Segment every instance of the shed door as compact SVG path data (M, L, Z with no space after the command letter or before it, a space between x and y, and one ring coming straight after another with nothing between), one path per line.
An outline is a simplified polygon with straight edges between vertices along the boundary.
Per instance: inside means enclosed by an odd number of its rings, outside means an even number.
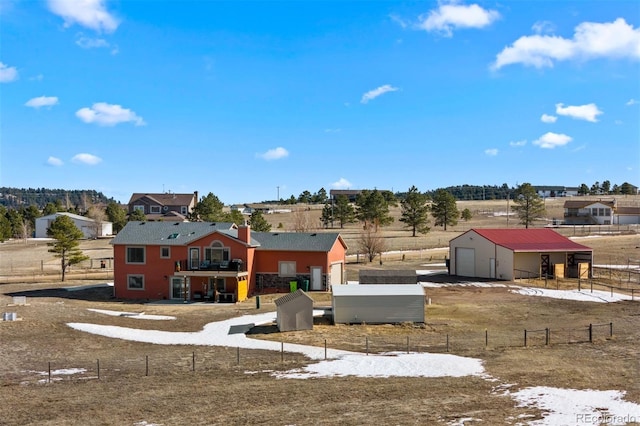
M343 283L344 282L342 278L342 263L334 263L331 267L331 285L338 285Z
M311 281L310 286L310 290L318 291L322 289L322 268L320 267L311 267L310 269Z
M471 277L475 276L475 249L471 248L467 248L457 247L455 251L456 257L455 261L456 269L456 275L461 276L466 276Z

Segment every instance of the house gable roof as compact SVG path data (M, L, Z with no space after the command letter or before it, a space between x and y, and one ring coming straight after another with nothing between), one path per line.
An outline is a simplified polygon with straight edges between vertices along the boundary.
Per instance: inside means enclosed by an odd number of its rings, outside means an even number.
M467 232L473 231L495 244L517 252L562 251L593 251L589 247L576 243L568 238L561 235L554 230L545 228L523 229L477 229L475 228Z
M585 208L592 205L597 204L604 205L611 208L615 208L615 201L607 200L567 200L564 204L564 209L578 209Z
M311 233L289 232L251 232L251 236L261 243L257 250L295 251L307 251L330 252L337 240L346 248L346 245L339 233Z
M214 222L148 222L132 221L127 224L114 238L111 242L112 245L171 245L176 246L187 245L199 239L216 232L227 236L234 239L238 238L237 230L235 224L226 222L212 223ZM252 245L258 245L258 243L252 240Z
M309 296L303 291L303 290L299 289L294 292L289 293L284 296L274 300L275 305L279 307L287 303L300 298L307 299L313 303L313 299Z
M168 193L155 193L151 194L141 193L133 193L128 204L132 204L141 199L146 198L160 205L175 206L188 206L194 201L195 193L186 194Z
M44 220L55 219L60 216L66 216L76 221L81 221L93 223L97 222L93 219L88 217L75 214L66 212L59 212L37 218L35 220ZM111 223L107 221L100 221L104 224L106 223Z

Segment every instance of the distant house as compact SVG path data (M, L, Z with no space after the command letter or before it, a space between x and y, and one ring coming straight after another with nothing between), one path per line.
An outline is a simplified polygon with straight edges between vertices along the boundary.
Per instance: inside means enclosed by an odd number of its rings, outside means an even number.
M334 201L336 200L338 196L343 196L347 197L348 201L351 202L355 202L358 196L363 191L361 190L347 190L331 189L330 192L330 199Z
M616 199L608 200L569 200L564 203L564 224L569 225L612 225L635 224L640 224L640 207L634 206L619 206Z
M464 233L450 241L450 273L457 276L507 280L530 277L553 276L558 270L555 265L560 265L564 275L570 277L578 277L579 264L588 264L590 270L593 258L592 248L574 242L549 228L539 229L485 229L475 228Z
M412 284L400 285L396 284L388 285L375 285L349 284L332 288L332 310L335 324L366 323L375 324L386 323L425 322L425 306L424 289L420 284Z
M126 299L154 299L205 300L229 302L240 301L255 293L289 291L291 281L306 283L311 290L327 290L331 285L343 283L346 254L346 245L338 233L277 233L251 232L249 225L237 226L231 223L187 222L159 222L129 222L111 242L114 248L114 284L116 297Z
M52 222L60 216L66 216L70 218L78 229L79 229L83 232L84 238L91 239L112 235L112 222L104 221L99 222L93 219L87 217L65 212L59 212L53 214L37 218L35 222L35 238L48 238L47 230L51 225Z
M156 193L152 194L146 193L134 193L131 197L128 204L128 213L130 214L137 210L142 211L148 220L160 221L165 220L167 221L186 220L187 216L191 213L198 202L198 191L190 194L164 193Z
M231 211L239 211L241 214L246 215L251 215L254 211L254 209L246 204L241 205L239 204L235 204L230 206Z
M313 329L313 299L306 294L303 290L299 289L298 290L279 298L274 301L277 309L277 317L276 321L279 331L283 332L288 331L309 330Z
M579 187L551 186L535 186L535 189L538 195L543 198L566 197L575 196L579 195Z

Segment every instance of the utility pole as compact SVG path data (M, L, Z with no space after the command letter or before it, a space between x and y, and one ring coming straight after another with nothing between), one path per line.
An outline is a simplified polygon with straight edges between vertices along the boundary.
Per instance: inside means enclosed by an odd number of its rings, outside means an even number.
M280 199L279 192L279 186L277 186L277 201L281 200Z

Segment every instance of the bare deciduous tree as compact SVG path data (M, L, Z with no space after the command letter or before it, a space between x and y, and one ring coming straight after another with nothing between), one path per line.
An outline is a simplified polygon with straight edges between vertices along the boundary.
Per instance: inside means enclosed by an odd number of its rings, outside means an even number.
M89 207L89 208L86 216L94 221L91 226L92 230L93 237L97 238L102 236L103 223L105 222L106 218L106 214L104 210L100 207L93 205Z
M304 209L296 209L293 213L293 230L296 232L306 232L310 231L313 227L312 221L310 217L308 209L302 208Z
M385 248L385 240L383 236L381 231L377 231L371 227L365 227L360 236L358 242L359 247L361 252L365 254L370 262L374 261L375 256L382 253Z

